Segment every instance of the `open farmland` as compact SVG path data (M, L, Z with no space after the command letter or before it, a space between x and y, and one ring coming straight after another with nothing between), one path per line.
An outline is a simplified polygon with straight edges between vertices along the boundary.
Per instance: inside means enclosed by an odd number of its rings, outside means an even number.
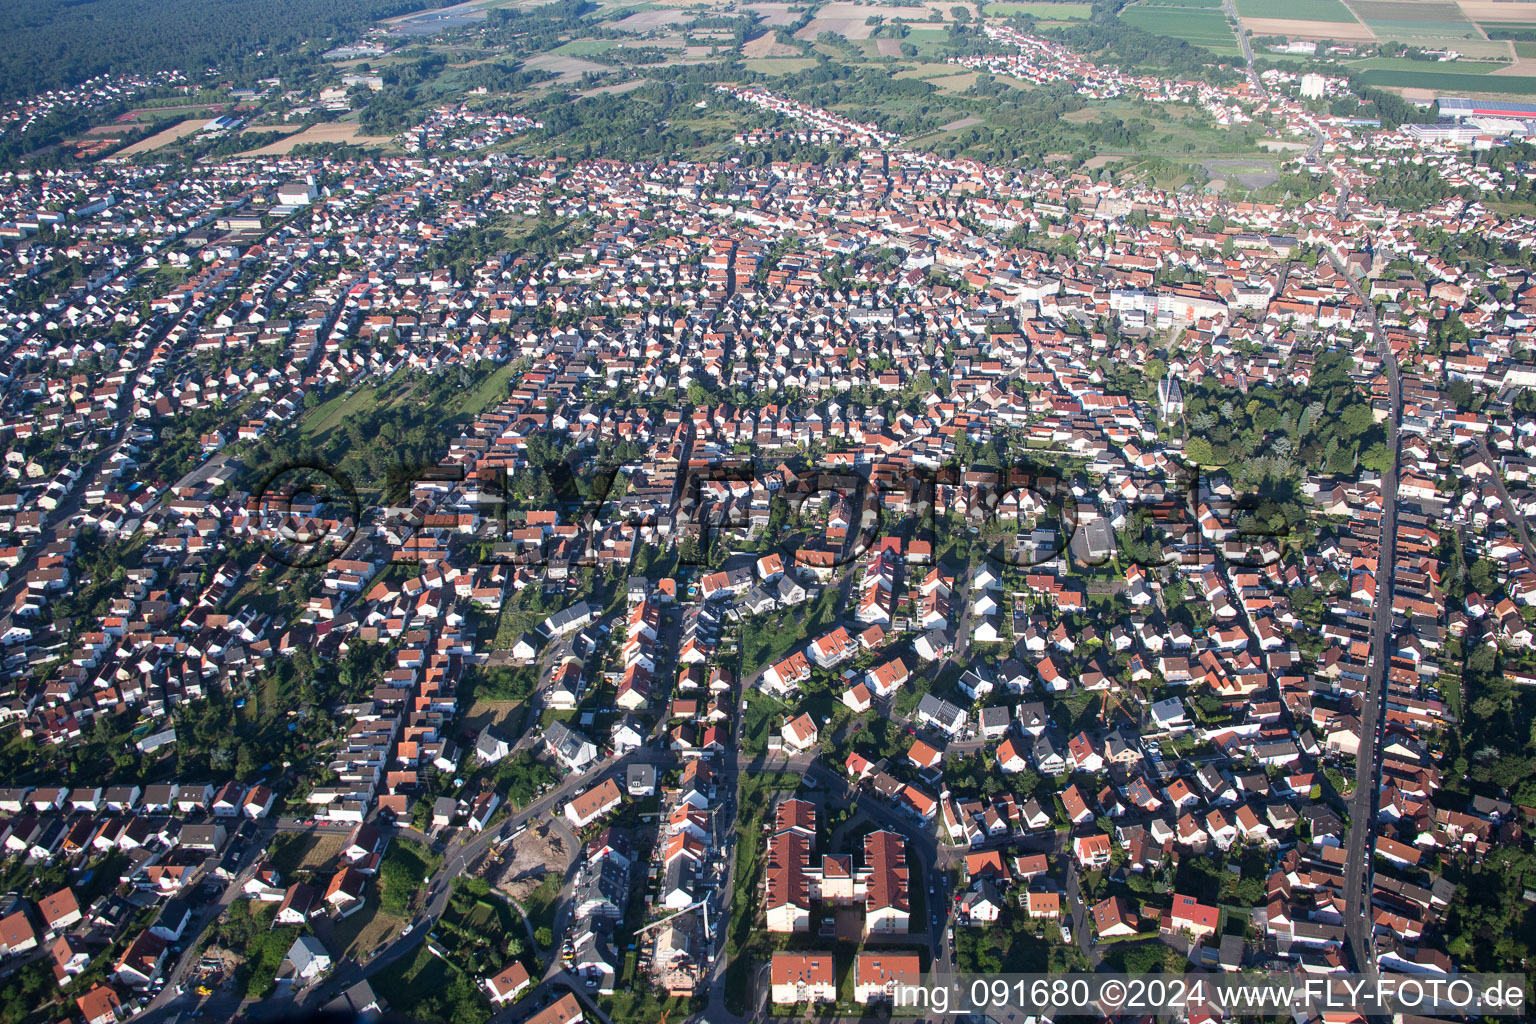
M1272 19L1281 14L1288 20L1319 22L1353 22L1357 19L1340 0L1288 0L1284 3L1276 3L1272 0L1237 0L1236 7L1240 18L1246 22L1250 17Z
M1091 4L1067 2L1062 3L1044 2L985 3L985 13L992 17L1010 17L1027 14L1041 20L1068 20L1087 19L1091 12ZM1190 3L1185 6L1204 6L1204 3Z
M799 48L793 45L779 42L771 31L744 44L741 49L742 55L747 58L799 57L801 52Z
M1451 62L1433 62L1401 57L1372 57L1366 59L1347 62L1344 66L1353 71L1401 71L1424 75L1485 75L1511 68L1510 64L1494 61L1476 61L1462 60Z
M1236 55L1240 53L1239 43L1224 14L1219 10L1146 6L1138 4L1124 9L1119 17L1126 23L1160 35L1174 37L1223 55Z
M198 132L207 121L200 117L194 117L167 128L120 151L117 156L133 156L157 150Z
M891 16L892 9L851 3L830 3L819 8L813 20L796 34L796 38L813 41L824 31L841 35L850 40L861 40L869 37L875 27L867 23L871 15Z
M1482 34L1455 3L1438 0L1427 2L1409 2L1405 0L1355 0L1352 7L1356 14L1369 25L1379 38L1411 42L1422 39L1437 40L1443 39L1482 38Z
M616 29L626 31L645 32L655 28L665 27L691 21L693 17L686 12L670 9L644 11L629 15L613 24Z
M577 81L585 73L603 74L612 72L614 68L572 55L562 55L551 53L544 53L528 59L523 65L530 70L546 70L558 74L560 83L567 84Z
M1360 77L1368 84L1385 87L1404 88L1431 88L1438 93L1503 94L1536 95L1536 78L1511 75L1487 75L1447 73L1428 76L1418 71L1394 70L1374 70L1363 72Z
M795 21L797 16L789 10L792 5L786 3L757 3L746 5L744 9L759 16L759 24L769 27L783 27L791 24Z
M1493 0L1459 0L1457 5L1466 18L1486 27L1503 23L1516 23L1528 25L1536 25L1536 10L1531 3L1493 2Z
M1258 37L1275 36L1303 39L1374 42L1376 37L1367 26L1357 21L1320 21L1241 15L1242 25Z
M773 57L748 60L744 62L745 66L752 71L768 75L777 75L793 73L803 71L815 66L817 62L811 58L797 57Z
M253 156L285 155L292 152L296 146L311 143L335 143L368 147L388 145L393 140L386 136L369 136L360 134L359 125L351 122L330 122L311 126L304 130L242 155Z

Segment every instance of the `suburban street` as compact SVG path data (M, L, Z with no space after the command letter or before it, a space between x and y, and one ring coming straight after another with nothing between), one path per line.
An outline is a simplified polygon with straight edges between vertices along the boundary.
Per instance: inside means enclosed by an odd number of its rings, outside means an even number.
M1391 652L1393 620L1392 577L1395 560L1397 496L1400 458L1398 444L1402 406L1400 377L1396 361L1382 329L1373 303L1331 250L1328 258L1346 279L1368 313L1378 352L1389 379L1390 437L1394 460L1390 471L1383 476L1381 490L1383 499L1378 552L1378 578L1387 584L1378 590L1373 608L1369 678L1363 696L1360 748L1356 760L1355 790L1350 803L1350 826L1347 845L1345 925L1354 969L1367 975L1375 972L1371 902L1372 888L1371 853L1380 783L1380 755L1386 720L1383 710Z

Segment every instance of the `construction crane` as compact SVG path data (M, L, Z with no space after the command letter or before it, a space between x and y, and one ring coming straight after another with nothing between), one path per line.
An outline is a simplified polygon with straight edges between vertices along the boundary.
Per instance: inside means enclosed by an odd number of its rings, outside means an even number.
M648 931L658 927L676 918L699 908L703 908L705 931L709 932L708 898L706 897L687 906L664 918L658 920L635 930L633 934L636 938Z

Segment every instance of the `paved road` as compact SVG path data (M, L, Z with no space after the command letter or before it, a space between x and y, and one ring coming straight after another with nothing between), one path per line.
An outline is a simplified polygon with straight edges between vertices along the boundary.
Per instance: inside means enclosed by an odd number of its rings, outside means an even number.
M1389 644L1393 624L1391 580L1395 565L1396 514L1400 456L1397 443L1401 419L1401 384L1398 368L1372 302L1343 266L1337 255L1330 250L1328 257L1366 307L1379 355L1389 376L1390 432L1389 443L1394 453L1393 465L1382 481L1383 504L1378 555L1378 578L1388 583L1378 589L1373 614L1370 667L1361 714L1361 743L1356 764L1356 789L1350 805L1351 821L1347 845L1345 929L1355 971L1374 975L1373 925L1370 917L1373 882L1370 862L1379 789L1380 754L1385 720L1382 707L1390 658Z
M1261 98L1267 99L1267 93L1264 86L1255 69L1254 57L1248 36L1242 27L1235 8L1235 0L1223 0L1224 10L1229 20L1238 26L1236 30L1248 71L1251 83Z
M1506 511L1506 516L1515 529L1528 556L1536 559L1536 547L1532 543L1523 517L1517 510L1506 487L1502 472L1494 455L1489 448L1485 438L1479 437L1476 443L1476 447L1491 469L1493 482Z
M1093 969L1097 970L1102 962L1103 957L1093 940L1093 930L1088 920L1086 902L1082 894L1080 880L1075 860L1069 858L1066 891L1069 907L1076 933L1076 942Z

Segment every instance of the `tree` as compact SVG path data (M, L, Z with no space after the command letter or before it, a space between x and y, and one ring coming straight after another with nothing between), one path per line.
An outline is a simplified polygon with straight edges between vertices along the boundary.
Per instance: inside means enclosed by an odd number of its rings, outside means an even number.
M1384 443L1378 442L1371 445L1361 457L1360 463L1364 468L1385 476L1391 469L1394 461L1393 451Z
M1199 466L1215 466L1219 464L1213 447L1209 441L1201 437L1192 437L1185 442L1185 455L1187 460Z

